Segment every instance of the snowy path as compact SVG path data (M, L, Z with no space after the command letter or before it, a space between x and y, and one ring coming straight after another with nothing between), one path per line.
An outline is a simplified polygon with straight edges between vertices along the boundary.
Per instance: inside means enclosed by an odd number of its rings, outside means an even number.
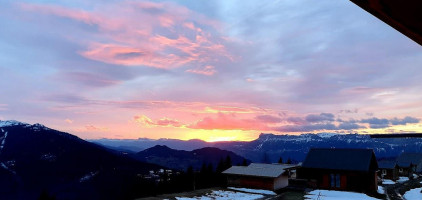
M310 194L305 195L305 199L314 200L321 200L319 199L328 200L376 200L380 200L375 198L367 196L366 194L353 192L338 191L326 190L314 190L310 192L308 193Z
M398 183L389 185L385 185L383 186L385 190L387 197L387 199L394 200L404 200L403 196L399 193L405 193L403 192L409 190L409 187L412 188L411 186L419 183L422 179L420 176L419 178L407 181L402 183Z

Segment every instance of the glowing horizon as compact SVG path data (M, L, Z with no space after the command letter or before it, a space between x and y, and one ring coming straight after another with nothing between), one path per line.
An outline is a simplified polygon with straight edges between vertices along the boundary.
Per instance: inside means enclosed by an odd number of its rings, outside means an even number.
M30 123L40 123L52 128L74 134L84 139L114 138L119 139L153 138L200 139L206 141L249 141L257 138L260 133L287 134L318 133L403 133L422 132L422 87L419 83L422 78L422 47L350 2L322 0L309 6L307 1L222 1L203 2L147 0L116 1L76 0L71 2L61 1L27 0L18 2L7 0L0 3L0 25L5 28L0 30L0 108L0 120L14 119Z

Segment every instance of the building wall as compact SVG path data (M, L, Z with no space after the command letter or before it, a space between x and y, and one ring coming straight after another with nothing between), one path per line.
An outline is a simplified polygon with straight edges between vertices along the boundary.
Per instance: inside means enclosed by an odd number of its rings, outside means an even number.
M412 167L399 167L399 170L398 175L401 176L407 177L411 177L413 172ZM402 170L401 172L399 171Z
M379 171L379 172L378 176L383 178L384 179L397 180L398 178L398 169L397 167L393 169L384 169L380 168ZM386 174L384 175L382 174L383 170L386 170Z
M276 178L255 177L249 176L232 175L228 175L227 178L229 187L241 187L245 188L264 189L274 191L288 186L288 177L285 175L280 176Z
M363 192L375 192L377 189L377 176L376 172L361 172L347 171L335 170L321 169L303 168L299 168L297 174L298 179L307 179L311 186L316 188L336 190L341 190ZM334 188L332 185L332 181L334 177Z
M287 176L281 175L283 176L277 177L274 181L274 186L273 190L276 191L274 190L278 190L282 188L287 187L289 183L288 182L288 176Z
M422 173L422 162L417 164L415 172L420 173Z
M233 175L229 175L227 176L228 180L228 186L233 187L237 187L252 188L259 189L274 190L274 185L275 181L274 178L263 178L259 177L243 176Z

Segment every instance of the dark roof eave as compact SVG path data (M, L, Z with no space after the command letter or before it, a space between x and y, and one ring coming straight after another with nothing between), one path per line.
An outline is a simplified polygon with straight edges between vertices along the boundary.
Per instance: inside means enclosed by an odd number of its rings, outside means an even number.
M374 170L357 170L347 169L343 169L327 168L320 168L306 167L302 167L302 169L311 169L326 170L331 170L342 171L357 172L367 172L365 173L370 172L377 171L376 169Z
M222 173L226 175L239 176L255 177L264 178L277 178L281 176L283 176L283 174L281 174L278 176L262 176L252 175L240 174L224 173Z

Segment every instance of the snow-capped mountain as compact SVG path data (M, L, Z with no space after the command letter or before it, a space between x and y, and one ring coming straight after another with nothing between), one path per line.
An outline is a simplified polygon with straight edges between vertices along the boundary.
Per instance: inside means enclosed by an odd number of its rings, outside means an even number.
M276 135L268 133L269 134L262 134L255 140L248 142L217 142L209 143L202 141L195 140L191 141L186 141L171 139L150 140L146 141L142 140L111 140L105 139L92 141L101 144L105 144L110 147L127 149L132 150L137 150L136 148L150 147L164 144L172 149L185 150L191 150L196 148L211 147L215 147L226 150L232 151L237 154L255 162L263 162L265 158L269 162L277 162L281 156L285 161L289 158L298 161L303 161L310 148L372 148L378 158L387 157L395 157L404 151L411 152L422 152L422 138L396 138L372 139L369 135L357 134L338 134L328 133L312 134L290 135Z
M162 167L139 161L98 145L85 141L73 135L48 128L40 124L29 124L16 121L0 121L0 199L37 199L44 190L60 199L124 199L121 195L133 194L133 191L129 191L139 175L148 174L150 170L157 170ZM106 189L115 187L115 190Z
M25 123L24 123L14 120L6 120L4 121L0 120L0 128L3 127L13 126L20 125L30 125Z
M276 162L281 156L285 159L290 158L301 162L305 157L310 148L372 148L378 158L385 157L395 157L402 152L422 152L422 138L394 138L374 139L370 138L370 135L354 134L332 134L328 136L324 134L281 135L265 134L261 134L258 139L250 142L242 142L224 143L216 144L216 146L225 149L230 150L240 155L248 158L254 161L261 161L265 156L269 157L271 162Z

